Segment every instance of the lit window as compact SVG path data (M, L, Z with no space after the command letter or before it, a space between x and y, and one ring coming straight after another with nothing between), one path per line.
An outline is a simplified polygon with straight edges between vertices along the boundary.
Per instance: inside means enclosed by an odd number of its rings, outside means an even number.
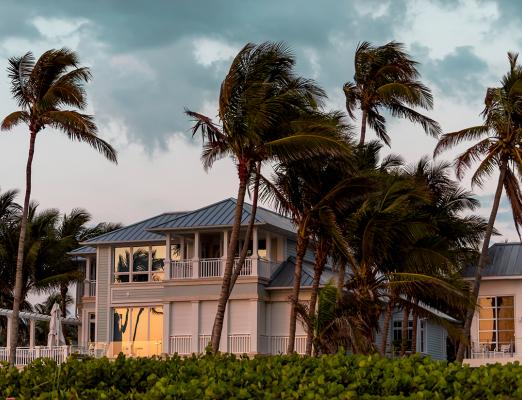
M491 350L501 350L502 346L509 346L513 352L514 340L514 296L489 296L489 297L479 297L479 319L478 323L479 343L482 346L486 346Z
M164 263L166 255L166 250L165 246L141 246L139 247L118 247L114 249L114 257L113 261L114 269L114 282L118 283L137 282L159 281L163 280Z

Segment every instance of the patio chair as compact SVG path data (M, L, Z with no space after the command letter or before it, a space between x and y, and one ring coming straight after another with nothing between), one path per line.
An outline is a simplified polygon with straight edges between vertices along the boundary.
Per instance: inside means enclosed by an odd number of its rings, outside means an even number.
M486 356L487 350L486 345L474 342L472 343L471 354L471 358L485 358Z

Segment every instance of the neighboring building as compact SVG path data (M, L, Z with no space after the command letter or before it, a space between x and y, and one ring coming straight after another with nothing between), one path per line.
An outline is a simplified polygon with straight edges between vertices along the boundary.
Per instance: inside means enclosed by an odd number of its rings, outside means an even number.
M488 362L505 362L517 360L522 362L522 243L498 243L491 246L489 250L489 262L482 272L482 277L479 294L478 305L471 328L471 344L467 362L472 365L478 365ZM475 272L475 268L468 268L465 273L466 279L472 280Z
M91 239L71 254L85 259L85 284L78 287L78 312L82 323L78 344L85 346L105 346L109 357L120 352L141 356L165 353L187 354L204 351L209 341L221 286L229 239L236 203L235 199L227 199L195 211L166 213ZM258 208L248 257L232 293L226 312L220 350L235 353L260 354L276 354L285 352L287 346L290 305L288 300L293 287L296 246L295 227L289 219L263 208ZM435 358L445 358L445 330L424 320L419 325L418 351L432 354ZM301 282L301 300L309 299L313 273L313 251L308 251L305 257ZM298 322L296 340L296 351L303 354L307 335ZM251 205L245 204L242 219L242 237L250 216ZM321 279L322 285L334 279L336 274L328 266ZM402 315L397 314L390 336L397 335L398 321L402 321ZM430 352L430 343L435 341L438 351Z

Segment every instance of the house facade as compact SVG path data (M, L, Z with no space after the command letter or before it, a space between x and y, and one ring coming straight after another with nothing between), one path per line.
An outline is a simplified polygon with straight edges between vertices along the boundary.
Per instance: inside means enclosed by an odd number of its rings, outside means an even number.
M470 338L471 343L466 362L471 365L499 362L504 363L517 360L522 362L522 243L498 243L491 246L489 250L489 264L483 269L477 307L471 327ZM470 268L465 273L466 279L472 280L474 275L474 268Z
M89 240L71 254L85 260L85 283L78 286L78 313L82 323L79 334L79 344L83 346L101 348L111 357L123 352L129 355L146 356L168 353L188 354L203 352L209 343L220 291L236 203L234 199L227 199L194 211L165 213ZM266 209L258 208L247 259L230 297L225 316L220 350L238 354L283 354L287 348L290 307L289 300L294 280L294 263L296 252L296 232L291 220ZM442 328L423 320L420 324L416 349L437 358L445 358L445 341ZM312 283L314 254L308 250L304 260L300 300L308 301ZM306 336L303 327L297 323L296 352L305 353ZM251 214L251 206L245 203L238 249L242 246L245 229ZM402 314L396 314L390 334L390 344L399 334ZM335 280L336 274L328 266L321 279L322 285Z

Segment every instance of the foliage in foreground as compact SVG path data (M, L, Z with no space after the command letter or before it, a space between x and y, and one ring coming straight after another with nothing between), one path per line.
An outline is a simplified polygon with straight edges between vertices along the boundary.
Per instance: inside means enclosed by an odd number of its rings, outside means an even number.
M166 360L118 357L114 362L104 359L73 359L58 367L51 360L38 360L19 373L17 369L5 367L0 376L0 393L3 397L14 396L18 399L207 399L365 399L382 398L443 399L522 398L522 387L517 387L522 371L522 366L517 363L504 366L494 365L477 368L464 367L458 364L434 361L416 356L394 360L390 360L379 356L347 356L338 354L331 356L313 357L285 356L257 357L252 359L229 356L205 356L182 359L176 356Z

